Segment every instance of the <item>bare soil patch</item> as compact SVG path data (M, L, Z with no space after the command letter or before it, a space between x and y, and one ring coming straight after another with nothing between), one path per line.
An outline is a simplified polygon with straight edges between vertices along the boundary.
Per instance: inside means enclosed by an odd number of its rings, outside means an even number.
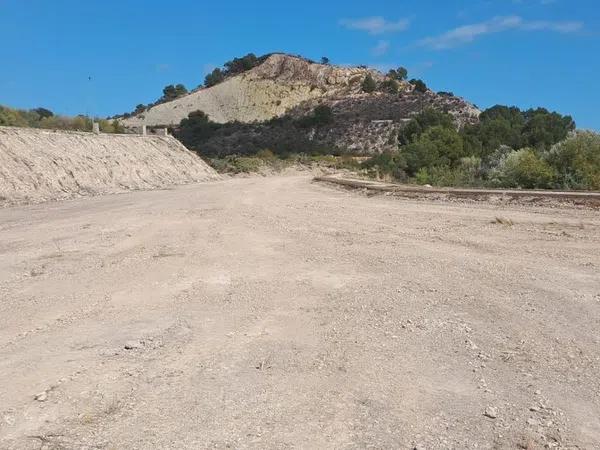
M77 448L417 448L430 449L599 448L600 437L600 216L592 209L513 205L449 203L380 196L368 197L314 183L309 176L233 179L160 191L137 192L0 210L0 449Z

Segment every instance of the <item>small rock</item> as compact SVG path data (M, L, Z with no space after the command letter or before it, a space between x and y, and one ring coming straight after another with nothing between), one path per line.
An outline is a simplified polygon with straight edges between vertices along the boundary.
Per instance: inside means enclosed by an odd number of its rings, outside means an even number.
M124 348L128 350L138 349L142 347L142 343L139 341L129 341L125 343Z
M535 412L539 412L540 410L540 408L536 406L533 406L529 408L531 410L529 411Z
M532 418L528 418L530 419L527 419L527 424L531 426L539 426L540 424L541 423L537 420Z
M40 401L38 402L43 402L47 400L47 392L45 391L40 393L36 395L35 396L35 400Z
M498 414L498 410L496 407L492 407L491 406L487 407L484 413L485 416L493 419L497 418Z

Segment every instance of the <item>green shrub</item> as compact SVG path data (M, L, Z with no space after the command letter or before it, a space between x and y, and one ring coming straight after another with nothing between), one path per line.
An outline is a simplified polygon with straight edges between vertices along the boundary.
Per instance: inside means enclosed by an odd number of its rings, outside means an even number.
M302 117L298 122L299 125L304 128L314 127L318 127L330 124L334 121L334 117L333 113L332 108L326 105L318 105L313 110L312 114Z
M176 85L170 85L166 86L163 90L163 96L159 99L159 103L171 101L176 99L187 94L188 92L186 87L182 84L178 84ZM142 112L140 107L144 107L144 105L137 105L135 113Z
M238 157L233 160L234 165L238 172L249 173L256 172L263 166L263 162L260 158L252 157Z
M377 87L377 85L375 81L370 73L368 73L364 79L362 83L362 91L366 93L371 93L375 91Z
M415 181L419 184L428 184L436 186L454 187L475 186L481 185L479 174L481 160L476 157L467 157L461 159L457 167L441 166L436 166L428 168L421 168L415 175Z
M267 149L262 149L256 153L256 157L266 161L268 161L276 159L275 155L271 150Z
M215 158L209 160L210 165L216 170L221 173L232 173L236 174L241 173L252 173L257 172L264 166L265 162L264 160L257 157L252 157L232 155L223 158Z
M497 174L497 179L503 187L537 188L552 188L556 178L556 171L531 148L525 148L509 154L500 168Z
M361 165L362 168L367 170L368 173L376 178L390 178L401 181L406 180L406 161L402 154L398 152L386 152L374 156L365 161Z
M422 80L418 79L413 79L408 82L414 86L414 91L416 92L423 93L427 92L428 89L426 85Z
M600 189L600 134L589 131L580 131L573 134L563 141L553 146L549 151L544 154L544 159L553 167L556 172L556 177L557 181L562 188L573 189Z
M456 130L438 125L430 128L426 131L414 142L402 148L401 152L406 159L407 167L407 171L409 175L414 175L422 168L428 168L436 166L446 166L451 167L455 165L464 154L464 150L462 138Z
M397 81L392 79L388 79L388 80L383 81L380 86L380 91L392 94L397 94L399 91L399 85Z
M389 70L387 76L393 80L402 81L407 79L408 73L407 69L403 67L399 67L398 69L393 69Z
M215 68L213 71L205 76L204 85L206 88L211 87L224 81L226 74L219 68Z
M430 181L430 176L429 172L427 168L420 168L415 175L415 181L419 184L423 185L427 184L431 184Z

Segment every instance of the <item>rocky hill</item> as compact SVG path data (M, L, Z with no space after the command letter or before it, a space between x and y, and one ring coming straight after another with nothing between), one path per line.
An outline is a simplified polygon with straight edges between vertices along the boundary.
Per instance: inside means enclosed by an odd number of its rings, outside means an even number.
M227 127L226 133L218 133L202 146L194 148L202 153L207 148L220 148L219 153L249 152L249 148L280 145L282 139L302 139L324 147L329 146L355 153L376 153L397 147L396 135L399 128L416 113L430 107L450 113L455 117L457 125L477 121L480 111L470 103L452 95L435 93L429 90L420 91L407 81L396 82L397 92L391 93L382 87L391 80L378 71L364 67L351 68L316 63L299 57L282 54L274 54L263 59L262 63L243 73L231 76L215 86L200 89L175 100L155 105L140 114L120 120L125 127L134 128L142 125L175 127L193 111L203 111L212 122L220 124L234 123L236 127ZM280 127L273 128L272 119L283 117L299 117L310 114L317 105L325 105L333 111L334 119L329 126L282 133ZM363 93L363 81L370 75L378 87L374 92ZM270 139L262 139L269 134Z
M176 125L192 111L201 110L210 116L211 120L218 123L237 121L247 123L267 120L284 114L291 108L295 107L308 100L339 95L349 95L359 92L362 81L368 72L378 79L384 78L380 73L364 68L347 68L313 63L301 58L280 54L273 54L258 66L246 72L229 78L215 86L198 90L175 100L154 106L142 113L121 121L126 127L133 127L145 124L149 126L169 126Z

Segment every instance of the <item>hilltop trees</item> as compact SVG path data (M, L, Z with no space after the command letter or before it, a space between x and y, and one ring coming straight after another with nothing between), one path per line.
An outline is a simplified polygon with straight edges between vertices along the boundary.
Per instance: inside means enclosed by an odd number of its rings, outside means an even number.
M32 110L31 111L37 114L42 119L51 117L55 116L53 112L47 109L42 107L39 107Z
M225 74L221 69L217 68L215 68L212 72L206 75L204 82L204 87L211 87L222 82L225 78Z
M408 82L414 86L414 91L416 92L423 93L427 92L428 89L426 85L422 80L418 79L412 79Z
M387 76L393 80L402 81L406 80L408 76L408 72L406 68L402 67L397 68L399 69L393 69L389 70Z
M256 54L250 53L240 58L234 58L233 60L229 61L224 64L226 75L230 76L239 74L249 70L260 64L261 60L254 55Z
M166 86L163 90L163 95L161 101L165 102L173 100L187 94L188 92L186 88L183 84L179 84L175 85L170 85Z
M224 63L224 68L216 68L210 73L206 75L204 82L204 87L211 87L224 81L227 77L239 74L247 71L257 66L264 61L265 57L257 57L254 53L250 53L245 56L228 61Z

